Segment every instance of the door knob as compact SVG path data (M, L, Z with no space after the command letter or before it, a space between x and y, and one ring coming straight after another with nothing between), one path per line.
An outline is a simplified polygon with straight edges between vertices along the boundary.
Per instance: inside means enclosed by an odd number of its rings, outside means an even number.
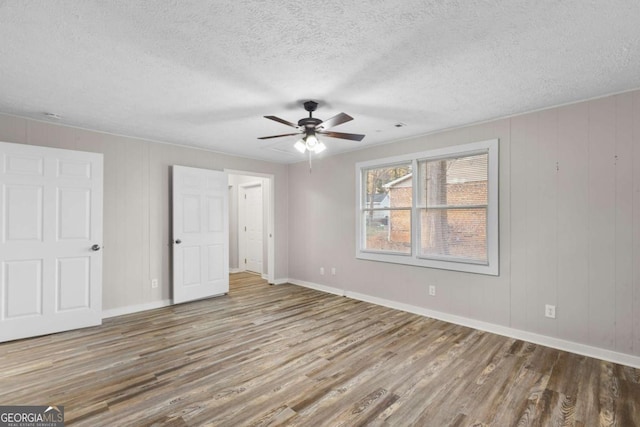
M175 240L176 245L177 244L181 244L182 243L180 239L176 239L178 240Z
M95 245L92 245L91 250L94 251L98 251L102 248L97 244L93 244Z

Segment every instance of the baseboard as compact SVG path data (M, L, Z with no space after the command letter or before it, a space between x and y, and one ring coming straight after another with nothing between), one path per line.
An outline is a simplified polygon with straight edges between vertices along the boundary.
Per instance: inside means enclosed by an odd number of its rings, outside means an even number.
M238 268L229 268L229 272L230 274L234 274L242 272L244 270L242 270Z
M168 299L144 304L135 305L112 309L102 311L102 317L103 319L129 314L160 308L168 306L172 304L172 300Z
M265 273L261 274L261 276L263 280L267 280L268 282L269 278L268 274L263 274Z
M346 296L343 290L336 288L324 285L317 284L312 282L303 281L295 279L289 279L289 283L309 288L336 295L341 296ZM381 303L377 305L382 305ZM358 298L353 298L356 299Z
M329 286L294 279L290 279L289 283L305 287L378 305L432 318L459 325L537 344L573 353L595 358L636 368L640 368L640 357L592 346L547 336L459 316L372 296L360 293L347 291Z
M273 285L280 285L290 283L290 279L286 278L281 278L279 279L275 279Z

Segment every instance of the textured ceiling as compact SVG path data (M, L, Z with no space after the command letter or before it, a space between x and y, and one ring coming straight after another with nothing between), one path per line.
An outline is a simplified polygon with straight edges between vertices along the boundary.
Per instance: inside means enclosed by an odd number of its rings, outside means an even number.
M300 104L309 98L321 102L315 115L323 120L343 111L355 118L334 130L367 134L362 143L326 138L326 155L439 130L640 87L640 1L536 0L509 1L377 0L268 1L248 0L174 0L156 1L0 0L0 112L46 120L45 112L60 114L59 123L285 163L305 159L291 148L295 137L259 141L256 137L291 132L291 128L261 117L272 114L293 122L307 115Z

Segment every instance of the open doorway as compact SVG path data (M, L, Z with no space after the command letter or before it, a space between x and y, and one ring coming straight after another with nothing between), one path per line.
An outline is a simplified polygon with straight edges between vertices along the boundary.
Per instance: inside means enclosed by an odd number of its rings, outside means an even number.
M227 170L229 181L229 269L230 273L247 272L257 273L270 283L274 283L275 279L274 266L274 217L273 176L242 171Z
M259 181L246 184L240 184L238 191L238 257L239 269L250 272L264 274L263 261L265 253L264 234L263 189L262 182Z

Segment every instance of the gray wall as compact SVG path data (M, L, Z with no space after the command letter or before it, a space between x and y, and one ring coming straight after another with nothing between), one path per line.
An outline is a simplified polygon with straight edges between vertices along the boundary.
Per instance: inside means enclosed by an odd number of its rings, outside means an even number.
M275 277L283 279L288 276L288 234L287 221L288 175L287 166L143 140L90 131L4 115L0 115L0 141L20 143L104 153L104 240L103 309L108 310L150 304L170 299L170 166L174 164L220 170L227 168L275 175ZM154 277L160 279L160 287L151 289L150 282Z
M640 355L640 91L623 94L444 132L335 156L315 159L312 174L305 162L291 165L289 171L289 254L290 278L484 322L631 355ZM355 258L355 162L492 138L500 138L500 276L496 277L360 260ZM544 304L557 305L557 319L544 318ZM320 275L319 268L337 267L337 275ZM437 297L428 296L428 285L437 285Z
M628 93L458 129L345 154L315 159L311 175L306 162L286 166L73 128L4 115L0 115L0 140L104 153L105 162L103 307L109 309L148 304L170 298L169 169L174 164L215 169L234 169L275 175L275 280L288 277L498 325L632 355L640 355L640 149L640 91ZM355 259L355 162L492 138L500 138L500 276L495 277L367 261ZM557 305L557 319L544 318L544 303ZM336 276L318 274L321 267L338 269ZM437 297L429 297L427 290L429 284L437 285ZM160 289L150 289L150 279L160 278Z

